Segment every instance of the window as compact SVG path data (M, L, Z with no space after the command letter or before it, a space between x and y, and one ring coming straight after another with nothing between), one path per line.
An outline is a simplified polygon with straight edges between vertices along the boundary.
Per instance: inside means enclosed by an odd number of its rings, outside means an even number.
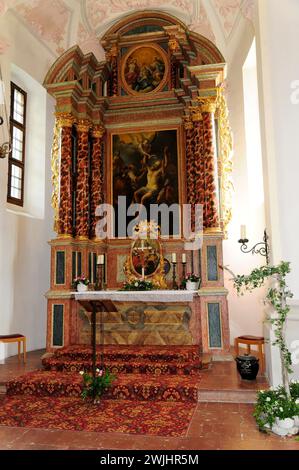
M24 173L25 151L26 110L26 105L27 93L13 83L11 83L11 101L10 120L11 146L12 150L9 159L8 182L8 192L7 201L10 203L23 206L24 198Z

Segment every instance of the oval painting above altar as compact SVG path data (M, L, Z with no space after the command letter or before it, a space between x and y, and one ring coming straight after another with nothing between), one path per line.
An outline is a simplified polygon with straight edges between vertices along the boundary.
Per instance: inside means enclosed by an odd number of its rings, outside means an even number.
M154 275L158 268L160 263L160 246L158 240L145 239L141 239L137 238L133 243L131 253L131 257L132 267L136 274L140 275L144 275L145 277Z
M167 57L164 51L159 46L152 44L154 45L139 46L132 49L127 53L123 61L122 72L123 85L127 92L133 94L147 93L160 91L164 87L167 80Z

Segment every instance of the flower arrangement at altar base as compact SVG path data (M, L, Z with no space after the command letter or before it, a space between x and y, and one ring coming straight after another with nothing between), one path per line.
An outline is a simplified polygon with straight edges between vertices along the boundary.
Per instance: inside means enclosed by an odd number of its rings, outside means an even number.
M80 276L76 277L73 281L73 287L77 289L79 291L84 291L88 290L88 286L90 283L89 279L83 274Z
M105 391L111 386L113 382L116 378L116 376L110 373L108 369L103 370L104 369L96 369L95 377L92 373L88 373L84 371L79 372L83 379L84 383L84 386L81 397L85 400L88 398L92 399L94 403L98 403L100 398Z
M153 282L142 279L137 279L130 282L128 282L124 283L123 288L120 290L129 291L146 291L157 290L158 288Z

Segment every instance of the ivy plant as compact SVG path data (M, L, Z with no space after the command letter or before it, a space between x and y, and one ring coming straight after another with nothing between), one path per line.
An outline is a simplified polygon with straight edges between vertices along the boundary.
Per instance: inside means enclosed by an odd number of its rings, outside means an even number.
M287 286L286 277L290 272L290 263L282 261L278 266L262 266L253 270L249 275L236 275L226 268L233 276L234 285L239 295L244 295L245 291L251 292L255 289L264 286L267 280L271 280L266 297L266 301L270 303L277 314L267 320L274 326L275 341L271 344L279 346L281 362L283 385L287 395L290 399L290 389L289 374L292 373L292 365L291 354L287 347L285 335L286 329L286 321L290 308L286 301L294 296Z

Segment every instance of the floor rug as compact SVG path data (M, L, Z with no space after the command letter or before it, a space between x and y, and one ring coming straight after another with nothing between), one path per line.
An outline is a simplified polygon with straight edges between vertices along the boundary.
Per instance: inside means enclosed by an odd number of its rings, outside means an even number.
M118 400L103 400L97 405L85 402L80 398L61 397L57 398L46 397L14 396L1 399L0 415L0 426L4 426L81 431L158 435L166 437L181 437L186 435L192 417L196 407L195 403L161 402L149 402Z

